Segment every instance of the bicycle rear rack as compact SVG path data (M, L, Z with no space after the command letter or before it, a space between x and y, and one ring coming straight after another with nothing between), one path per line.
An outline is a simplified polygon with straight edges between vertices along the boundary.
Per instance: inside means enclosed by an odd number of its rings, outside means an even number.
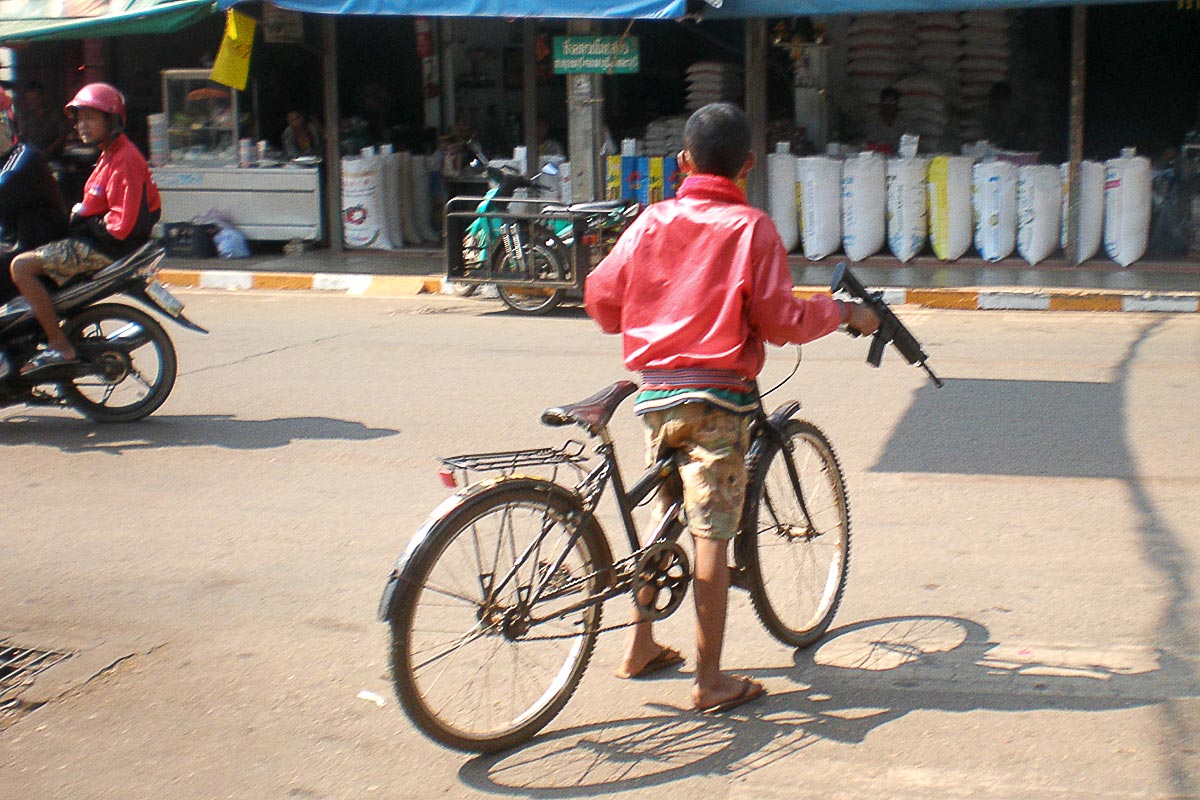
M569 440L557 448L544 448L457 455L440 458L443 468L439 473L453 480L460 471L464 483L468 482L470 472L500 472L506 475L511 474L520 468L549 466L554 468L552 480L556 479L558 466L569 466L581 475L587 471L581 466L589 458L583 454L585 443L578 440Z

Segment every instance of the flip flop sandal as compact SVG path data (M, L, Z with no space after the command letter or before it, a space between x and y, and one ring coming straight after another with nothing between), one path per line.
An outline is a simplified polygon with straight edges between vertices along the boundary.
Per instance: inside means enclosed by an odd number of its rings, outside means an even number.
M47 368L74 365L80 363L79 358L67 358L55 349L45 349L39 352L22 367L19 373L23 376Z
M613 674L620 679L639 679L685 663L685 657L677 650L665 646L658 654L639 670L632 672L617 671Z
M765 687L747 678L741 678L741 690L735 696L707 706L696 706L695 709L698 713L708 715L719 714L756 700L767 694Z

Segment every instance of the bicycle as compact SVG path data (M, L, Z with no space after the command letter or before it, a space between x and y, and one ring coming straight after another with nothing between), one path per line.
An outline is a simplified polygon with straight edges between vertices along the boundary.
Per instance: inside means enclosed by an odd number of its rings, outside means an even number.
M553 719L569 700L582 678L600 632L603 603L629 593L642 619L661 620L681 607L691 576L687 552L677 541L686 527L680 499L674 499L647 544L642 544L632 512L678 473L672 453L659 458L627 490L608 425L617 408L638 387L622 380L581 401L545 410L540 420L549 426L579 425L590 435L601 462L586 470L585 443L571 439L560 447L459 455L442 459L441 473L448 486L465 485L435 509L411 541L388 580L378 612L391 626L391 672L399 701L414 724L429 738L454 749L494 753L527 741ZM850 513L842 467L826 435L810 422L794 418L800 404L790 400L768 415L760 397L751 424L746 500L732 551L731 585L748 591L756 614L769 633L785 645L802 648L819 640L832 623L845 589L850 559ZM631 553L618 561L594 511L610 484ZM560 470L572 469L579 480L569 488L558 481ZM892 315L891 334L916 341ZM535 467L550 467L550 478L519 473ZM499 471L499 476L471 483L470 474Z

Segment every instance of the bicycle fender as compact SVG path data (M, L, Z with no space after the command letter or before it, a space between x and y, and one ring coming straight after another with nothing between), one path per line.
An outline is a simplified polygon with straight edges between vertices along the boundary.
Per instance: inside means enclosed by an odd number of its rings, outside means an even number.
M418 529L397 561L389 577L380 600L377 615L380 622L388 622L396 593L407 580L407 572L415 556L422 548L458 510L480 494L503 485L524 486L546 492L563 499L578 512L583 512L583 501L576 493L559 485L540 478L517 475L507 475L479 482L466 487L451 495L441 502ZM606 537L599 536L596 542L601 569L610 569L613 563L612 553Z

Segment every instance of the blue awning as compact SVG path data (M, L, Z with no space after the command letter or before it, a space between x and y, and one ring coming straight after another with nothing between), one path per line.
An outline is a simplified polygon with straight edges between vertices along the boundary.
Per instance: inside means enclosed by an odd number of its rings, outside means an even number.
M907 12L950 12L1012 8L1017 9L1072 6L1080 2L1086 5L1158 2L1162 0L994 0L690 0L521 0L262 0L278 7L307 13L343 15L396 15L442 17L554 18L565 19L682 19L690 14L705 19L733 19ZM250 0L219 0L220 8L227 8Z
M394 15L440 17L469 17L591 19L681 19L686 13L686 0L270 0L270 4L285 9L307 13L342 15ZM219 0L222 8L238 5L239 0Z
M98 38L121 35L166 33L183 28L217 11L216 0L80 0L70 5L50 0L11 0L0 5L0 42L7 43L86 38Z
M1123 4L1156 2L1160 0L1062 0L703 0L705 6L700 15L705 19L735 19L757 17L786 17L855 14L886 13L954 12L978 10L1021 9L1063 7L1074 5Z

